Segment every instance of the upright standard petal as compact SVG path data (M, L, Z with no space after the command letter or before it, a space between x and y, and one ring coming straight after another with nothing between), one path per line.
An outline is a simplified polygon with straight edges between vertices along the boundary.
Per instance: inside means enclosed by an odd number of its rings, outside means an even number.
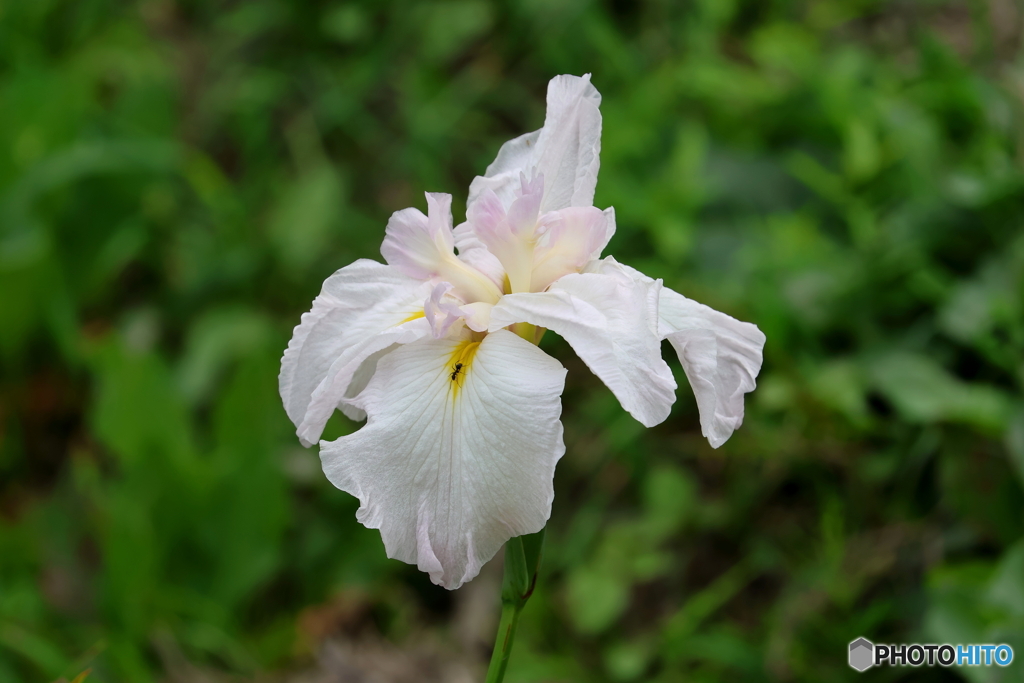
M662 288L659 300L659 336L668 339L677 353L697 401L703 434L714 448L721 446L742 423L744 412L744 395L755 388L757 375L761 367L765 335L753 324L740 321L692 300L668 288ZM625 272L639 282L650 282L651 278L610 258L588 265L590 272Z
M637 282L624 275L573 273L554 282L546 292L515 294L504 296L491 311L490 329L495 330L514 323L524 322L555 331L567 341L586 364L612 391L626 410L648 428L661 422L668 416L673 402L676 385L669 368L661 356L658 332L658 300L661 282Z
M368 260L360 260L336 272L326 280L310 311L303 315L284 354L279 379L279 388L287 414L295 425L301 442L308 447L316 442L332 412L346 395L361 365L374 354L392 345L411 342L431 333L423 312L423 304L430 291L430 286L405 276L389 266ZM372 372L372 361L361 373Z
M548 519L553 498L553 472L564 451L560 413L565 371L557 361L507 330L490 333L480 342L461 339L426 339L396 349L379 361L376 374L354 403L369 416L365 427L336 441L320 443L324 473L339 488L359 498L358 520L367 527L379 529L389 557L415 564L437 584L453 590L472 578L509 538L541 530Z
M483 176L476 177L471 183L468 204L472 205L487 189L492 190L507 209L514 201L520 172L544 174L545 182L544 197L540 207L541 213L573 206L592 206L599 165L600 141L602 121L599 106L602 98L586 74L582 77L563 75L550 79L547 92L547 112L543 128L506 142Z

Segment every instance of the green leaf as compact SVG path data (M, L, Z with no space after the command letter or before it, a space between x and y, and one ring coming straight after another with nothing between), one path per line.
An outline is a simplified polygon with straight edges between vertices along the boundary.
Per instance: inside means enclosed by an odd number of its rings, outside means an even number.
M869 370L873 383L895 406L910 421L926 423L946 420L969 423L995 432L1001 432L1007 424L1010 406L1007 395L992 386L964 382L952 376L932 359L920 354L892 353L870 363Z

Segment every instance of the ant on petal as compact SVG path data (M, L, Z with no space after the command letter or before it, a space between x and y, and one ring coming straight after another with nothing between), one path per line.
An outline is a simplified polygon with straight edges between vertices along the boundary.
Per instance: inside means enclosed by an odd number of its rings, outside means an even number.
M450 378L453 382L456 381L459 374L463 367L463 363L456 363L454 367L454 371L450 373Z

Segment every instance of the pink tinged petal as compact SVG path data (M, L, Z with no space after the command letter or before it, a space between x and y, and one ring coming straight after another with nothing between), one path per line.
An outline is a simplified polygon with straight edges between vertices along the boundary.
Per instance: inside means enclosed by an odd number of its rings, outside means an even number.
M445 282L436 284L424 304L424 314L434 338L438 339L446 336L452 325L462 318L463 314L459 308L460 302L447 293L454 288L450 283Z
M505 222L505 212L496 196L488 192L482 199L467 209L467 221L455 228L454 235L460 258L485 273L499 286L503 284L506 274L501 262L489 249L487 245L478 233L478 228L493 243L491 237Z
M498 289L502 288L506 275L503 267L497 257L490 253L476 235L468 221L456 227L453 232L459 259L488 278Z
M428 206L428 229L431 236L440 246L441 250L447 253L453 251L454 243L452 232L453 228L453 220L451 210L451 195L446 193L427 193L425 195Z
M535 170L545 178L545 191L540 210L544 212L575 206L592 206L599 164L601 125L600 95L590 82L589 74L582 77L564 75L555 77L549 82L547 94L547 113L544 125L540 130L508 141L501 148L496 159L487 169L484 176L475 178L470 187L469 205L473 204L486 190L494 191L504 206L509 207L514 200L519 173Z
M284 354L279 379L279 388L287 414L295 425L301 442L308 447L317 441L326 422L357 379L356 374L373 355L395 344L409 343L430 333L427 322L423 317L423 302L430 286L418 282L385 265L362 259L340 270L326 280L310 311L303 315ZM373 371L370 367L362 370L363 374Z
M479 201L470 206L467 215L468 230L472 232L472 239L480 243L501 265L501 270L508 280L508 287L513 292L530 291L534 258L534 250L538 226L539 208L543 191L543 176L538 176L529 181L521 172L520 177L520 189L507 212L494 192L486 191Z
M565 339L588 366L612 391L626 410L647 427L661 423L669 414L676 386L670 370L661 357L657 323L657 309L661 282L634 282L630 277L599 274L569 274L557 281L545 292L506 295L492 310L490 329L495 330L516 322L525 322L555 331Z
M385 238L381 247L381 253L387 263L406 276L420 280L431 278L436 265L434 256L435 246L429 236L427 217L416 208L406 208L393 213L387 224Z
M543 197L544 186L543 175L539 175L529 181L524 173L520 173L520 189L508 210L507 219L509 228L512 234L528 240L532 238L538 222L540 205Z
M443 281L453 284L452 293L464 302L471 302L482 301L492 303L498 300L502 294L501 289L488 275L474 267L473 263L468 260L459 258L451 253L435 277L434 281Z
M452 590L469 581L509 538L541 530L551 512L554 466L564 452L560 414L565 371L557 361L506 330L487 335L471 354L469 341L425 339L396 349L379 361L376 374L355 402L369 416L365 427L334 442L321 442L321 457L326 475L337 487L359 498L358 520L369 528L379 528L388 556L418 566L435 583ZM465 364L453 382L453 363L460 357Z
M765 336L755 325L743 322L691 300L668 288L662 288L659 300L659 336L669 340L677 353L697 401L703 434L714 448L721 446L742 423L744 412L744 395L755 388L757 375L761 367ZM609 257L588 266L591 272L623 272L638 281L652 281L647 276Z
M506 275L504 268L499 260L485 248L467 250L459 253L459 259L472 269L480 273L490 281L495 291L502 292Z
M466 301L484 300L494 302L500 295L500 289L491 279L455 255L450 204L452 196L439 193L426 193L429 216L424 216L419 210L412 208L396 211L389 220L381 251L386 261L407 276L417 279L449 282L453 285L456 295Z
M436 275L446 255L452 252L454 244L451 228L450 195L427 193L428 217L413 207L394 212L388 223L385 238L381 247L381 253L387 262L409 277L424 280Z
M507 212L497 195L487 190L481 195L479 199L467 208L467 221L465 225L479 244L489 249L493 246L500 247L502 242L512 239L513 235L508 225Z
M509 215L494 192L487 191L467 211L468 222L476 237L490 253L494 255L501 264L513 292L529 291L532 274L533 253L532 230L525 236L516 231L525 231L523 220L530 207L518 205L532 201L533 197L520 197L512 207L516 208L517 230L513 230ZM536 216L534 212L534 227L536 224Z
M539 229L540 237L534 252L533 272L529 291L542 291L550 284L567 274L580 272L587 263L599 257L614 233L615 228L614 211L611 207L603 212L593 207L574 207L554 212L550 212L541 217Z

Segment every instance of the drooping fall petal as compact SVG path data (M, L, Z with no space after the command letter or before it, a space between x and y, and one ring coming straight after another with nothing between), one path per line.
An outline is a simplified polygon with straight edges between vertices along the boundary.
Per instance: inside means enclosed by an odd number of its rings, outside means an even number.
M418 282L383 264L363 259L341 269L326 280L310 311L303 315L284 354L279 379L279 388L287 414L295 425L301 442L308 447L316 442L331 414L345 396L360 367L370 356L392 345L411 342L431 333L423 315L423 304L431 289L429 284Z
M353 404L367 413L367 424L355 433L320 445L324 471L335 485L360 499L357 517L366 527L379 529L389 557L415 564L436 583L452 590L473 578L508 538L541 530L549 516L553 493L552 481L555 464L564 452L560 414L565 371L557 361L507 330L489 333L480 343L463 339L426 339L400 347L380 359L375 375Z
M364 360L356 371L338 407L346 417L357 422L366 420L366 413L348 401L358 395L366 387L376 370L376 365L380 358L389 353L400 344L396 343L373 353Z
M490 329L494 330L513 323L525 322L552 330L564 338L588 366L612 391L626 410L646 427L661 423L668 415L673 402L676 385L669 368L661 357L657 310L660 281L638 282L622 274L573 274L559 279L544 292L516 294L504 296L491 311Z
M685 297L665 287L660 298L660 332L675 348L697 400L703 434L714 448L721 446L742 423L744 414L744 394L754 390L761 365L765 336L755 325L738 320Z
M670 341L677 353L697 401L703 434L714 448L721 446L742 423L744 412L744 395L755 388L757 375L761 367L765 336L755 325L741 321L690 299L664 286L659 295L659 336ZM651 278L610 258L588 264L588 272L626 272L638 282L651 282Z

